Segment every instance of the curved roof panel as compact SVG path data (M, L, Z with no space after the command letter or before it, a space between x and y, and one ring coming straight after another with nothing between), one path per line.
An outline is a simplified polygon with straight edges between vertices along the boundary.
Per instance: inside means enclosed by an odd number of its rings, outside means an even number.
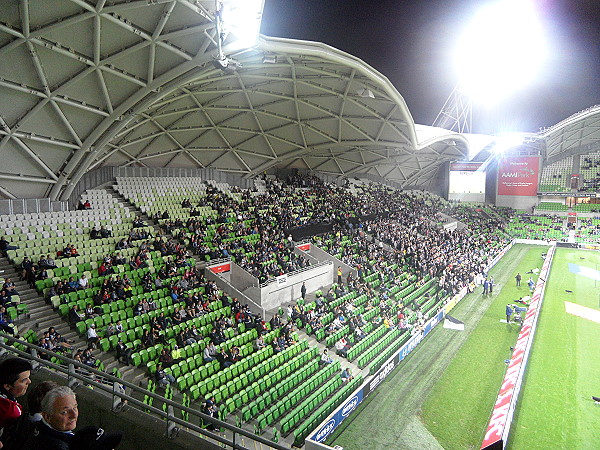
M585 110L577 113L551 127L543 130L540 134L546 139L547 159L560 159L563 154L566 156L581 153L590 153L600 151L600 105L596 105Z
M82 0L4 0L0 5L0 153L5 156L0 173L0 195L7 197L37 197L67 199L82 176L90 170L107 165L163 167L210 167L250 177L272 168L303 168L341 176L375 175L392 180L403 186L432 187L441 162L469 158L469 143L465 136L428 127L416 127L404 99L385 77L359 59L324 44L262 37L255 48L234 53L232 42L224 41L224 52L236 62L223 70L215 66L217 35L213 0L128 0L98 1L95 5ZM597 127L597 119L590 118L582 127ZM572 137L556 137L557 148Z

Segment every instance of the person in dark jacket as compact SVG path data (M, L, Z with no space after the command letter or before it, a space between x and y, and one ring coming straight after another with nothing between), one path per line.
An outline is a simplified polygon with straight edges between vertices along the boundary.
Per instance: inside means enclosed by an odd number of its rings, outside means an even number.
M78 411L77 402L75 394L68 386L60 386L48 392L44 397L41 404L42 414L42 420L35 431L30 444L30 450L69 450L74 435L73 430L77 427Z

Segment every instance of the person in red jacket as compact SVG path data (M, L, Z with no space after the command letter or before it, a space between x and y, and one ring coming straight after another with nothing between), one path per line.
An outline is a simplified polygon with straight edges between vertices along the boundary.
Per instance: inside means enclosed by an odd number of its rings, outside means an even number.
M27 391L28 386L31 382L30 377L32 367L29 362L21 358L11 357L0 363L0 429L4 430L12 425L20 416L22 412L22 408L16 399L24 395ZM2 447L1 438L0 439L0 448Z

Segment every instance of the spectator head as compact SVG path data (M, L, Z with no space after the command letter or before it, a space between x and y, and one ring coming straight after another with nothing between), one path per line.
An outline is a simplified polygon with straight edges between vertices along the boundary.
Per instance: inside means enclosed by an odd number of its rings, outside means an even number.
M58 431L65 432L71 431L76 428L78 416L78 408L75 394L68 386L60 386L49 391L44 397L41 403L42 416L47 423L54 429Z
M5 360L0 364L0 386L9 394L16 398L25 394L29 385L31 382L30 377L32 366L28 361L20 358L13 357Z
M28 395L28 404L29 414L31 415L42 412L41 406L42 400L47 393L54 388L59 387L58 383L51 381L43 381L30 391Z

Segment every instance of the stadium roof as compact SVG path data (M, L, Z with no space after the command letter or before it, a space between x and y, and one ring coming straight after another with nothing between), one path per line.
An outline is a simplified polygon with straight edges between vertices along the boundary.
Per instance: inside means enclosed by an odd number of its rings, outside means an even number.
M357 177L366 174L383 177L409 187L433 188L438 169L444 161L468 159L469 145L466 136L424 126L416 127L404 100L387 78L357 58L321 43L261 37L256 48L235 53L226 39L224 51L242 66L223 71L213 65L217 51L213 1L182 0L98 1L75 0L31 1L7 0L0 5L0 151L5 156L0 173L0 195L7 197L66 199L85 172L104 166L185 167L209 167L250 177L274 167L311 169L329 174Z
M600 105L596 105L573 115L568 118L549 128L542 131L540 135L544 137L546 141L547 160L552 161L568 156L578 154L587 154L600 151Z

